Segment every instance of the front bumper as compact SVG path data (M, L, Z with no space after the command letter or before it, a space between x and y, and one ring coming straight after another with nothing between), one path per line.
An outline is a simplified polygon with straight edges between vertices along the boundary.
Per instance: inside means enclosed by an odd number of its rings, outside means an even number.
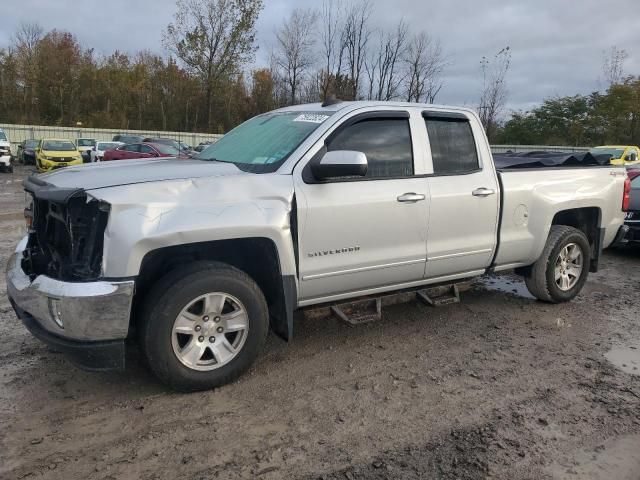
M84 163L82 158L70 161L64 162L53 161L40 158L37 162L38 172L45 172L69 166L81 165Z
M7 292L12 305L18 316L29 330L39 339L69 354L71 360L82 367L93 370L115 369L124 367L124 341L127 336L134 288L134 280L122 281L64 282L42 275L37 276L33 281L22 270L21 261L26 243L26 236L20 243L9 260L6 272Z
M7 167L10 166L11 162L11 155L0 155L0 165Z

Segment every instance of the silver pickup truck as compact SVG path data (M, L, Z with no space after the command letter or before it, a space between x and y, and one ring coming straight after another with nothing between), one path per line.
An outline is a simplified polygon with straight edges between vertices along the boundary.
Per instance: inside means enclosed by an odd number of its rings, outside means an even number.
M294 106L257 116L236 128L192 160L135 160L83 165L28 178L24 185L32 201L26 210L28 234L19 244L7 267L8 295L17 314L33 335L67 353L71 360L88 369L123 368L126 338L138 341L152 371L175 390L198 390L222 385L242 374L258 356L269 329L285 339L292 338L294 310L315 305L330 305L365 296L450 284L490 272L514 270L523 276L531 293L544 302L565 302L578 295L590 271L596 271L601 250L623 235L625 169L609 166L495 169L487 138L475 113L468 109L404 103L332 102Z

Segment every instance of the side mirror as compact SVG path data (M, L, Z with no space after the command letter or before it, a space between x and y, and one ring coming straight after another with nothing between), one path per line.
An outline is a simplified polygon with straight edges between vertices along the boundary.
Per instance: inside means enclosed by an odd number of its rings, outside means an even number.
M328 178L349 177L359 176L361 177L366 175L368 167L366 155L362 152L346 150L328 151L318 163L312 165L312 172L315 178L319 180L324 180Z

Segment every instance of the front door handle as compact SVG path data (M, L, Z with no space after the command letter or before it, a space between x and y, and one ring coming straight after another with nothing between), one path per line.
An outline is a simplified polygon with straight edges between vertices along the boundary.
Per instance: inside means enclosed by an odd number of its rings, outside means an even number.
M397 197L397 201L399 202L414 203L419 201L423 201L426 198L424 194L418 194L413 192L409 192L404 194Z
M473 190L472 194L473 196L486 197L490 195L492 195L496 193L494 189L490 189L482 187L474 190Z

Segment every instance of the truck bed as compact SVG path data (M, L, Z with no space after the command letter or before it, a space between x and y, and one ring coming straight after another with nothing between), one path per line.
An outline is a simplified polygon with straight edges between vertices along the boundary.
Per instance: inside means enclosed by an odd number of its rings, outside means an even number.
M609 223L599 225L598 236L603 229L601 247L605 248L612 243L624 214L621 209L621 204L611 202L612 197L622 200L626 171L621 167L592 165L587 167L555 165L547 168L536 167L535 176L529 168L500 168L497 172L501 189L501 211L498 235L498 247L494 263L496 270L503 270L531 264L539 257L543 249L550 226L554 223L555 212L567 209L596 209L597 214L596 218L607 219Z

